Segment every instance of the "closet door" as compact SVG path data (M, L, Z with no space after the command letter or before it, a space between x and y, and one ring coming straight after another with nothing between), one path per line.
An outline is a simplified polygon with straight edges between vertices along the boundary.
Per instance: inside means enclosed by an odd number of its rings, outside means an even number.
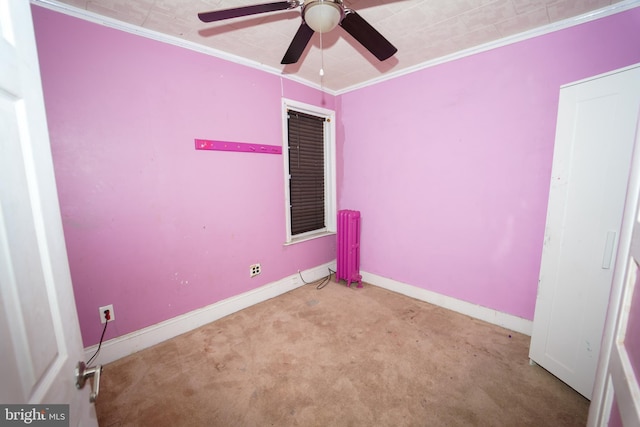
M548 209L530 351L530 358L589 399L592 393L612 281L614 264L622 220L640 102L640 67L636 66L561 88Z

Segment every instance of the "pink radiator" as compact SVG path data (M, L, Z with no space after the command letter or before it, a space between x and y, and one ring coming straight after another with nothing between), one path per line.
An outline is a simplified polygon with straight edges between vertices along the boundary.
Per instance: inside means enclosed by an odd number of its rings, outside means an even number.
M347 282L349 288L352 282L358 282L358 288L362 288L362 277L359 273L360 263L360 212L352 210L338 210L337 233L337 261L336 282L342 279Z

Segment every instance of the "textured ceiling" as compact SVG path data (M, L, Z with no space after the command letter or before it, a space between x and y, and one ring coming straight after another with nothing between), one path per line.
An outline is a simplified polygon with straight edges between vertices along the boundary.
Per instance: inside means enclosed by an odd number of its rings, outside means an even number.
M246 0L32 0L35 3L91 19L103 16L108 18L107 22L120 21L132 26L139 27L193 42L231 55L247 59L272 71L289 74L332 92L339 92L391 74L395 74L461 51L475 48L532 30L587 14L596 15L632 5L637 5L639 1L601 0L344 0L345 6L355 10L393 44L398 48L398 53L381 63L340 27L322 35L314 35L298 63L285 66L279 64L301 22L300 8L245 17L213 23L201 23L196 13L276 1ZM324 71L324 77L319 76L321 67Z

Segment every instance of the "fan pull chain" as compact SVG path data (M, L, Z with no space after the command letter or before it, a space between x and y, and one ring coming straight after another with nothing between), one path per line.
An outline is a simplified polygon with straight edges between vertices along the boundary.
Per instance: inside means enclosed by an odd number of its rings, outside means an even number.
M322 44L323 38L323 34L324 33L320 32L320 40L321 60L321 67L319 73L322 82L322 78L324 75L324 63L323 46L323 42Z

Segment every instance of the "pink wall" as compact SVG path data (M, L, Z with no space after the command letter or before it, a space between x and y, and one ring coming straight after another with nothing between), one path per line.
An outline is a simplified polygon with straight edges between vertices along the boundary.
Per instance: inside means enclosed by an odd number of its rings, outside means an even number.
M117 321L109 325L105 340L131 332L252 289L335 259L335 238L329 237L284 247L285 233L283 158L279 155L200 151L194 150L194 138L212 139L281 145L281 89L288 98L333 109L334 97L284 79L262 72L181 48L100 26L34 6L33 12L56 175L73 282L84 345L97 344L102 330L97 307L113 303ZM262 275L249 279L249 264L262 263Z
M194 137L279 145L282 137L280 111L281 89L287 98L335 109L337 115L339 208L361 209L363 217L361 264L363 270L528 319L533 317L560 85L640 61L640 9L422 70L396 79L334 97L272 75L184 49L103 27L34 6L33 10L56 173L78 311L85 345L96 344L101 333L97 307L113 303L117 318L107 333L108 340L246 291L335 258L335 239L330 237L284 248L282 156L194 151ZM250 280L248 265L260 261L264 273Z
M623 425L621 416L617 402L614 397L610 417L608 424L608 427L619 427Z
M560 85L640 62L640 7L606 18L453 61L342 95L341 103L344 144L340 152L344 167L339 207L362 210L361 266L362 270L527 319L533 319L552 161L558 98Z

